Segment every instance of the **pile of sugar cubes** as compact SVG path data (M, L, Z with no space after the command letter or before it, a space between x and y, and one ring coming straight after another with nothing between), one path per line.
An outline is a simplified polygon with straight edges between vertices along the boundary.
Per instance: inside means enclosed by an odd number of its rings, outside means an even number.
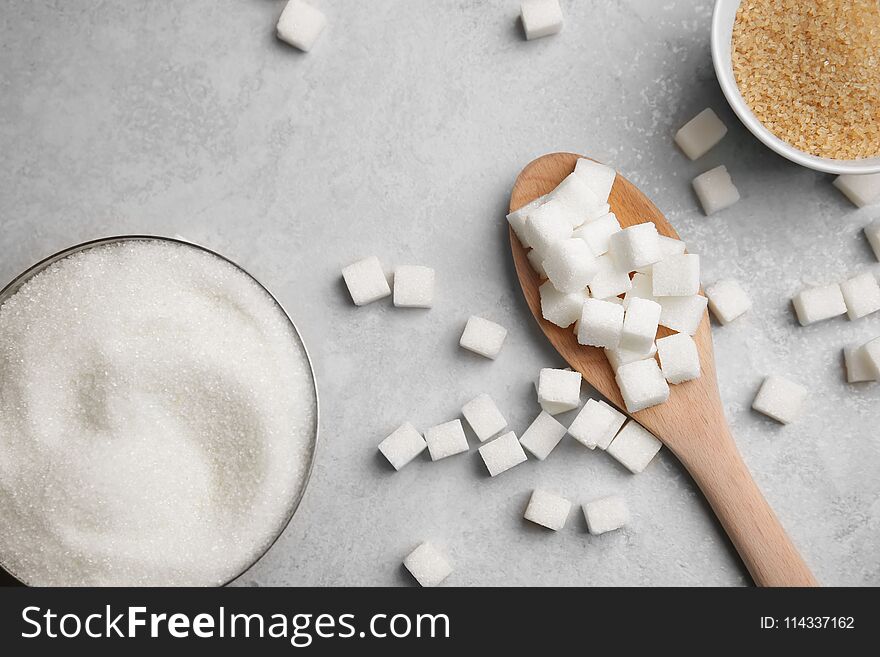
M660 235L651 221L623 229L607 202L616 176L614 169L587 159L579 159L573 172L551 192L508 215L507 220L523 246L530 249L528 258L539 275L548 279L539 287L543 318L563 328L574 325L579 344L604 348L629 413L665 402L669 395L669 384L679 384L698 378L701 372L697 348L693 339L709 300L700 293L700 256L687 253L684 242ZM744 311L742 300L733 298L730 286L717 288L717 305L725 310L729 319ZM678 333L657 340L658 326L664 326Z

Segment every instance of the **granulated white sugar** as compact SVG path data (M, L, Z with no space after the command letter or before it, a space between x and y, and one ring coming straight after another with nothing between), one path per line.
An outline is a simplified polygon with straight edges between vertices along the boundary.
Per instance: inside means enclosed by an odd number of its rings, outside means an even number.
M0 307L0 559L6 570L32 585L217 585L232 578L260 556L283 528L304 489L312 458L316 426L316 400L310 367L303 346L283 312L261 286L233 265L193 246L148 240L101 245L66 257L33 277Z

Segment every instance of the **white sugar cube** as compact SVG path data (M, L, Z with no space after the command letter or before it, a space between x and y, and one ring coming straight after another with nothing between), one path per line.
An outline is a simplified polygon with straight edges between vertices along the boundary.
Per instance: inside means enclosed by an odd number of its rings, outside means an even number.
M656 300L661 306L660 325L690 335L694 335L698 329L706 310L708 299L701 295L693 295L681 297L657 297Z
M624 319L624 308L620 305L612 302L589 298L584 301L581 318L578 324L578 330L577 339L579 344L610 348L618 348Z
M342 274L353 301L356 305L361 306L391 295L391 290L378 257L372 256L356 262L342 269Z
M880 380L880 336L864 344L862 348L870 372L874 375L875 379Z
M530 264L537 274L542 278L546 278L546 272L543 266L543 255L535 249L531 249L527 254L527 258Z
M409 554L404 560L404 565L422 587L431 587L439 584L451 574L452 568L444 556L430 543L424 542Z
M880 218L877 218L867 225L865 226L864 231L867 238L871 246L877 260L880 260Z
M597 198L584 178L574 173L570 173L548 196L570 209L573 223L572 228L580 225L589 219L596 217L604 208L605 203Z
M549 280L539 287L539 292L541 301L542 315L547 321L564 328L569 326L580 318L583 305L588 296L585 291L566 293L559 292Z
M661 448L662 444L659 440L637 422L631 420L623 427L606 450L609 454L634 474L638 474L644 470Z
M659 235L662 258L665 258L671 256L684 254L686 250L686 245L684 241L663 235Z
M544 460L562 439L567 431L565 427L545 411L542 411L527 429L520 438L521 445L529 452L539 460Z
M471 316L467 322L459 343L461 347L490 359L495 359L501 349L507 334L507 330L498 324L477 316Z
M778 421L783 424L791 423L799 416L808 392L806 388L783 377L772 375L765 379L752 405L753 409Z
M664 376L670 384L677 384L699 378L701 374L700 360L696 344L692 337L685 333L678 333L658 339L656 342L661 369Z
M537 250L544 257L555 242L570 238L572 233L572 223L570 211L560 203L551 199L539 206L530 213L524 227L525 238L533 249Z
M531 244L528 243L525 233L525 225L531 213L548 200L546 195L537 198L507 215L507 220L517 237L523 247L527 248L531 248Z
M630 290L632 286L628 272L618 266L616 260L606 253L597 259L598 269L589 286L591 296L600 299L615 297Z
M805 289L797 294L792 300L800 324L804 326L841 315L848 311L839 284L834 284Z
M457 454L468 451L468 443L460 420L456 419L427 429L424 435L432 461L436 461Z
M731 178L725 166L721 165L702 174L693 179L692 184L694 189L707 216L724 209L736 203L740 198L739 192L732 182Z
M631 280L631 287L624 297L624 306L628 306L630 301L634 298L646 299L660 302L653 295L653 281L650 271L645 272L639 272L635 274Z
M531 40L557 34L563 29L563 15L558 0L523 0L521 4L521 19L527 40Z
M628 509L624 500L618 496L608 496L583 505L584 514L590 534L598 535L621 528L629 522L630 517Z
M846 174L838 176L833 183L850 201L858 207L862 207L880 201L880 173L859 175L851 174Z
M647 299L633 298L626 307L625 314L619 344L620 349L638 352L644 352L650 349L656 335L662 309L659 303Z
M567 499L541 489L534 489L523 517L532 522L552 530L557 531L563 528L570 512L571 504Z
M702 156L718 143L727 134L727 128L710 107L702 111L684 125L676 134L674 138L675 142L690 159L694 160Z
M382 441L378 446L379 450L397 471L410 462L427 447L427 443L419 432L409 423L405 423Z
M506 420L491 397L486 394L481 394L464 405L462 409L462 414L478 438L482 442L502 431L508 425Z
M585 223L574 231L573 236L584 240L589 246L592 252L596 255L601 255L607 253L609 249L610 238L613 234L622 231L617 216L610 212L595 220L587 223Z
M880 310L880 286L872 272L865 272L841 283L840 287L847 309L848 316L852 321Z
M606 356L612 368L615 372L622 365L641 360L652 358L657 352L656 342L652 342L650 348L646 351L636 351L617 349L605 349Z
M728 324L751 308L751 300L737 281L727 279L721 280L707 288L708 306L719 322L723 325Z
M668 399L670 390L666 380L654 359L647 359L633 362L619 367L615 377L626 407L629 412L633 413L664 402Z
M537 392L539 403L543 410L552 415L559 414L577 408L580 404L580 392L582 377L579 372L568 370L545 368L540 371Z
M305 52L311 49L326 25L326 17L321 11L301 0L291 0L285 7L277 23L276 28L277 38Z
M394 275L393 304L397 307L430 308L433 302L435 274L434 269L423 266L404 265L396 267Z
M667 257L654 264L652 270L653 287L652 291L654 296L685 296L698 294L700 286L700 259L698 254L683 254Z
M847 379L849 383L876 381L877 377L868 359L864 345L860 344L856 344L844 348L844 354Z
M597 272L599 265L586 242L575 237L557 242L550 247L543 262L544 269L549 279L557 290L566 293L581 291L586 288Z
M644 266L653 264L661 259L661 250L659 238L655 224L648 222L626 228L610 236L609 250L622 270L633 271Z
M494 477L503 472L527 460L526 455L514 432L509 432L482 446L478 450L486 466L490 476Z
M609 446L626 419L624 415L603 401L589 399L570 426L568 432L573 438L591 450L597 447L604 450Z
M616 171L612 168L594 161L584 158L579 158L575 167L575 173L583 176L587 183L591 188L597 198L601 201L607 203L614 182L616 177Z

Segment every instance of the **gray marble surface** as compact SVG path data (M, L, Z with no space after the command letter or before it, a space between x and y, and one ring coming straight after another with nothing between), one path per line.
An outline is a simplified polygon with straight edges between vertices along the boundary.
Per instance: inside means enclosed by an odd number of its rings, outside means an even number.
M320 450L301 510L273 549L238 581L245 585L410 585L400 561L417 543L428 538L447 553L455 568L449 585L743 585L750 580L690 478L666 451L640 476L631 476L606 455L587 451L567 438L543 464L533 461L489 480L475 450L434 464L423 458L395 474L377 455L376 444L405 419L423 428L456 417L462 404L480 391L492 394L518 433L538 411L531 382L541 367L562 365L530 316L514 278L503 215L514 176L533 157L559 149L580 152L613 164L652 197L704 263L704 280L737 277L754 297L754 311L731 326L714 328L721 392L740 449L766 495L823 584L880 585L880 444L877 433L880 386L849 386L843 380L841 346L880 334L880 316L797 327L787 300L804 283L837 280L850 273L878 267L860 230L880 209L856 211L830 184L830 176L796 167L759 145L733 117L716 84L709 56L710 2L563 1L565 30L560 36L527 43L521 36L517 0L395 1L312 0L328 14L329 28L307 56L276 41L273 31L281 0L179 0L164 2L6 0L0 10L0 275L5 281L50 252L89 238L130 232L183 235L228 254L258 276L294 315L315 360L322 406ZM340 267L372 253L386 264L427 264L438 270L438 301L431 311L396 310L386 301L355 309L339 279ZM588 536L579 510L557 535L532 527L521 518L530 491L536 485L557 491L578 504L611 492L625 496L635 517L627 530L599 537ZM786 374L810 387L810 402L800 422L783 428L748 408L763 374ZM714 108L731 129L725 140L701 160L691 163L672 144L673 131L706 105ZM691 177L722 162L727 165L744 198L738 205L712 218L702 216L690 187ZM506 325L510 336L497 362L482 359L456 347L469 314L479 314Z

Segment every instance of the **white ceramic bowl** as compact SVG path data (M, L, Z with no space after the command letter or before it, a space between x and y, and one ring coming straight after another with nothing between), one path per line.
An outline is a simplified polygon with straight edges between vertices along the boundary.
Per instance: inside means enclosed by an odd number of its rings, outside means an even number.
M713 16L711 34L711 47L713 63L722 91L736 114L749 130L763 143L782 156L800 165L823 172L842 174L868 174L880 172L880 157L855 160L841 160L819 157L802 151L773 135L759 120L747 105L737 86L732 67L731 40L736 13L741 0L717 0Z

